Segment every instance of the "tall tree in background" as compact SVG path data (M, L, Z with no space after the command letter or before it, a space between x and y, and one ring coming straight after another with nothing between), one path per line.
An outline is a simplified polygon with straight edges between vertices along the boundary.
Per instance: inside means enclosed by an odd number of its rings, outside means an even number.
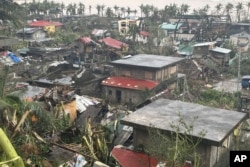
M249 14L250 6L250 2L248 2L247 5L247 19L249 19Z
M127 7L126 13L127 11L128 16L130 16L131 11L130 7Z
M240 22L241 20L241 16L240 18L241 11L242 11L244 7L243 8L243 3L242 2L238 2L236 6L236 13L237 21Z
M84 15L85 7L85 5L84 4L80 2L79 4L78 13L80 15Z
M109 7L107 7L106 10L106 17L110 18L110 16L111 18L114 14L111 8Z
M97 5L96 7L97 11L97 13L100 17L101 8L101 5Z
M114 8L114 12L116 13L114 13L117 17L117 12L119 9L120 8L116 5L112 8Z
M89 13L91 16L91 11L92 7L93 6L89 5Z
M226 14L229 16L230 16L231 19L231 15L230 14L232 10L234 7L235 6L231 3L227 3L225 7Z
M120 9L122 13L123 17L125 17L125 13L126 9L123 7L120 8Z
M144 5L142 4L138 7L140 8L141 16L142 18L143 13Z
M216 14L219 15L221 10L223 6L220 2L219 4L218 4L215 6L216 10Z
M189 9L189 5L185 4L182 4L180 8L180 14L183 15L187 13L188 13Z
M103 17L104 12L103 14L105 7L104 3L102 6L101 4L101 8L102 16Z
M7 21L11 21L14 23L12 24L18 25L20 24L20 20L21 20L20 16L17 12L21 10L21 6L17 4L17 3L12 0L0 0L0 20L6 21L9 20Z

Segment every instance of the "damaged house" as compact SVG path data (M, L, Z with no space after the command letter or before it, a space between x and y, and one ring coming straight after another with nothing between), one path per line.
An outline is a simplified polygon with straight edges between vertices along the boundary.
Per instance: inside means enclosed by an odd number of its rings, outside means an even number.
M128 52L129 48L129 45L121 41L114 39L110 37L106 37L97 41L101 44L103 52L103 55L105 55L104 59L109 62L109 61L116 60L122 57L123 57L124 54Z
M152 55L144 54L140 54L110 62L114 67L114 75L111 76L102 81L102 91L105 97L109 97L110 101L121 103L137 104L145 100L150 93L159 85L159 86L166 81L169 81L177 77L178 69L178 63L183 60L183 58L167 56ZM166 86L170 89L175 86L174 84L170 85Z
M188 135L193 142L194 142L200 139L196 147L196 151L200 156L200 162L199 167L219 167L229 165L229 152L237 147L234 132L247 117L247 114L238 112L204 106L203 105L174 100L165 99L161 98L141 108L121 119L121 124L133 127L133 145L135 148L139 146L150 152L150 148L157 144L160 148L162 143L155 143L155 136L150 137L149 132L149 127L159 131L163 135L170 136L177 131L175 127L178 126L180 130L179 133ZM194 157L187 156L183 161L187 160L195 163ZM187 127L192 127L191 133L187 133ZM181 125L180 121L184 122L185 125ZM201 136L201 132L205 132L203 136Z
M47 35L46 31L42 30L44 29L38 28L22 28L24 29L19 29L16 33L17 37L21 39L23 39L27 41L40 41L45 39L46 37L47 39Z
M81 37L79 38L75 41L75 45L77 49L78 47L77 52L79 53L79 57L80 61L84 61L85 63L88 62L92 62L92 64L95 58L97 47L100 47L100 45L98 44L89 37Z

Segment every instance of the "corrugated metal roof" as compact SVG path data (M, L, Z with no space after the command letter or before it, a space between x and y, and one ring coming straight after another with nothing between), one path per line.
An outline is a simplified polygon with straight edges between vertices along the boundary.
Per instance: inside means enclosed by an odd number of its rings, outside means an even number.
M20 29L15 33L27 33L31 34L39 30L43 30L40 28L22 28L24 29Z
M247 114L245 113L210 107L194 103L185 102L177 100L171 100L162 98L155 101L139 109L125 117L121 119L121 124L135 127L133 126L139 125L144 127L147 129L148 126L153 127L170 132L175 130L170 126L176 123L181 117L185 123L189 125L193 125L193 128L191 136L195 138L200 138L201 131L205 131L205 136L203 137L203 141L211 145L220 146L239 124L243 122L247 118ZM197 119L194 120L195 116Z
M140 31L140 35L144 36L146 36L144 37L149 36L149 32L145 31Z
M92 42L92 39L89 37L81 37L80 39L84 44L88 44Z
M107 33L107 30L99 29L94 29L91 34L95 36L103 37L101 36L103 36L106 31Z
M189 56L192 55L193 51L193 44L180 44L178 47L177 53L180 55L185 55Z
M106 45L113 48L117 49L121 49L123 45L124 46L126 47L129 45L127 44L117 40L110 37L107 37L98 41L102 43L103 41L105 44Z
M158 163L156 159L153 157L144 153L140 152L138 152L124 148L117 146L112 149L111 154L118 163L123 167L156 167Z
M231 50L229 49L218 47L214 47L216 48L209 49L212 51L222 53L227 54L231 52Z
M176 26L177 26L177 31L180 27L180 25L181 27L183 23L179 23L178 26L177 23L164 23L159 26L163 29L170 30L175 30Z
M95 105L100 103L99 101L92 98L91 98L84 96L74 95L74 97L76 100L76 108L80 113L86 110L88 106L90 106Z
M169 56L154 55L146 54L140 54L132 56L129 58L116 60L111 62L111 64L116 65L126 65L142 67L157 68L157 69L165 67L172 64L177 63L180 61L184 60L184 58Z
M192 45L195 47L202 46L206 46L213 45L217 43L218 42L215 41L211 42L207 42L199 43Z
M102 85L107 86L123 88L137 90L142 90L146 89L146 88L150 90L157 86L159 83L157 81L147 80L138 79L126 77L117 77L113 76L115 77L109 77L106 79L102 81Z

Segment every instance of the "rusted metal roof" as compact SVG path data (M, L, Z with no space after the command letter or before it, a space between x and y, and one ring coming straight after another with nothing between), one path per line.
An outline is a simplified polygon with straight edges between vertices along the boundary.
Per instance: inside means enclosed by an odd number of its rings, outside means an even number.
M42 27L46 26L53 25L57 27L58 26L62 26L62 23L58 22L51 22L43 20L39 20L41 21L34 21L28 24L29 26L34 27Z
M146 88L150 90L157 86L159 83L160 82L150 80L136 79L135 78L123 77L113 76L115 77L109 77L106 79L102 81L102 85L107 86L123 88L137 90L142 90L146 89Z
M102 42L106 45L112 48L119 49L121 49L123 47L128 47L128 44L125 43L117 40L110 37L107 37L98 41L101 42L102 44Z
M149 36L149 32L145 31L140 31L140 35L145 36L143 37Z

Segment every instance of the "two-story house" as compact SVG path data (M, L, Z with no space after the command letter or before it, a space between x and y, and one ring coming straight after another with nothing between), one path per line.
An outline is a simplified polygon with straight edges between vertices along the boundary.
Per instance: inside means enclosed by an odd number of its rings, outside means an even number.
M93 62L95 58L97 48L100 47L100 44L97 43L89 37L81 37L76 40L75 41L75 46L77 49L77 51L80 57L80 60L86 62Z
M111 101L117 102L137 104L145 100L145 95L151 91L159 85L165 81L170 80L177 77L178 69L178 63L184 59L182 58L169 56L165 56L144 54L141 54L133 56L113 61L111 63L114 67L114 75L109 77L102 81L103 90L103 94L107 97L109 97ZM172 88L169 84L168 89Z
M127 35L129 31L131 25L135 24L135 25L139 26L141 21L141 20L125 19L121 20L119 20L118 23L118 30L121 36L122 35Z
M141 108L121 119L121 124L133 127L133 145L135 148L139 146L144 148L145 150L152 151L152 147L157 148L167 147L163 150L168 150L169 147L158 142L160 140L153 140L158 136L151 136L149 131L153 129L160 131L158 134L165 135L174 141L172 142L178 142L170 137L179 132L179 135L187 136L191 143L196 143L195 149L199 158L195 159L192 155L193 149L187 150L188 154L185 160L187 160L196 163L197 159L200 159L200 163L199 167L214 167L229 166L229 156L230 150L237 149L236 139L234 132L240 125L243 121L247 119L247 114L239 112L205 106L198 104L174 100L165 99L161 98ZM166 162L168 160L166 156L164 158L160 157ZM187 132L189 127L191 128L190 133Z

